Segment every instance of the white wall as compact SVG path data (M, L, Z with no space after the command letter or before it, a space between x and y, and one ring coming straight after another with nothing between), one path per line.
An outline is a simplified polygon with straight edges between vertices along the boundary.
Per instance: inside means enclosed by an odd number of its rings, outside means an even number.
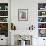
M37 2L30 0L12 0L11 5L11 13L12 17L11 18L12 22L16 25L17 30L27 30L29 27L30 26L33 24L34 25L38 25L36 24L37 22ZM18 21L18 9L28 9L28 21ZM33 3L32 4L32 2L33 2Z
M37 26L38 20L37 22L38 18L37 20L38 10L37 12L38 8L38 3L41 3L39 2L44 3L46 2L46 0L11 0L11 22L15 24L13 25L15 25L17 30L28 30L29 28L29 26L34 25L36 30L37 28L38 24ZM28 9L28 21L18 21L18 9Z
M38 36L38 30L37 30L37 27L38 27L38 18L37 17L38 17L38 3L46 3L46 0L11 0L11 22L14 23L15 26L16 26L17 29L16 31L18 30L23 30L24 31L24 30L28 30L28 27L30 26L33 24L35 26L35 32L36 32L36 34L33 33L34 35L33 36ZM28 9L28 21L18 21L18 9ZM43 39L42 38L38 38L38 37L35 38L35 37L33 38L33 46L40 46L39 44L42 43L43 44ZM18 31L18 32L20 32ZM36 40L36 39L38 39ZM38 44L38 43L40 43ZM41 40L42 39L42 40Z

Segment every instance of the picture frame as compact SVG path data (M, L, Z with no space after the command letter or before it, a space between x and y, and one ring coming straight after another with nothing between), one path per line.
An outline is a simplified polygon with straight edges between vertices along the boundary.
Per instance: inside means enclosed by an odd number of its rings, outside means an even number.
M28 21L28 9L18 9L18 21Z

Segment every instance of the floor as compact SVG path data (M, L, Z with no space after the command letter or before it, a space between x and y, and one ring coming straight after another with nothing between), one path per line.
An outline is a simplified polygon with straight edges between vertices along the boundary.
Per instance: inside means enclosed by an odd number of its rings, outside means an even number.
M1 46L9 46L7 45L0 45Z

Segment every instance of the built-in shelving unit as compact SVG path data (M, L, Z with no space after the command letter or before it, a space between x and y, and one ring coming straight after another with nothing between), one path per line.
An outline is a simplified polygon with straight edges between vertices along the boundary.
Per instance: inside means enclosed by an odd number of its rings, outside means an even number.
M38 3L38 26L39 36L42 37L46 37L46 3ZM43 34L43 32L44 32L44 33Z
M8 37L8 3L0 3L0 35L5 35L5 37Z

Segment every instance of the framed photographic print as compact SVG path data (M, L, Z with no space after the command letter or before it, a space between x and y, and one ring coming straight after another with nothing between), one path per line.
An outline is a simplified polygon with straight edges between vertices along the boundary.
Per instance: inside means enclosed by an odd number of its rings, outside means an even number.
M28 9L18 9L18 20L21 21L27 21L28 19Z

